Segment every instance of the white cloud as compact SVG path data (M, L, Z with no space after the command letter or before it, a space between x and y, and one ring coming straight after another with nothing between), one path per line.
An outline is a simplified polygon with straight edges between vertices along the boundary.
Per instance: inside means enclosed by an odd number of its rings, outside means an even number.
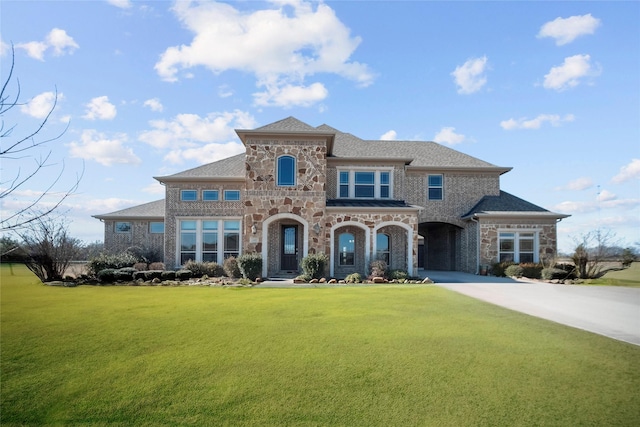
M153 98L145 101L143 105L148 107L153 111L158 112L162 112L163 110L163 106L159 99L157 98Z
M314 83L307 87L303 86L285 85L268 85L266 91L254 93L254 103L258 106L276 106L286 108L297 106L302 106L307 107L325 99L328 95L328 91L322 83Z
M273 8L248 12L237 10L232 4L213 2L177 2L173 9L177 17L195 36L190 44L167 48L154 68L165 81L177 81L181 70L186 71L194 67L203 66L217 74L230 69L255 74L258 86L266 89L254 95L258 105L309 105L326 98L326 88L319 83L307 84L306 78L317 73L327 73L336 74L354 81L361 86L372 84L373 76L367 65L350 60L361 39L350 35L350 31L336 16L334 11L326 4L301 1L272 1Z
M227 85L222 85L218 87L218 96L222 98L226 98L232 96L234 93L232 89Z
M594 34L596 29L600 26L601 21L590 14L578 15L567 18L557 18L544 24L541 28L537 36L538 38L549 37L554 38L558 46L564 45L570 43L578 37L583 35Z
M0 38L0 56L4 56L9 50L10 45L9 44L5 42Z
M16 44L16 48L22 49L26 51L27 55L35 59L39 60L44 61L44 53L48 47L44 42L31 41L33 42L29 42L21 43Z
M116 108L114 104L110 103L107 96L101 96L92 99L86 106L87 107L86 114L82 117L88 120L94 120L98 119L103 120L109 120L114 119L117 113Z
M557 187L556 190L563 190L582 191L593 187L594 184L591 178L585 177L581 177L571 181L566 185L561 187Z
M119 8L126 9L130 8L133 6L131 1L129 0L107 0L108 3L114 6Z
M155 181L145 187L142 188L142 191L146 193L153 194L164 195L165 193L165 186L154 180Z
M16 47L25 50L28 56L43 61L45 52L49 49L53 49L53 56L61 56L65 54L72 54L79 46L72 37L67 34L65 30L57 28L53 28L46 36L44 41L33 41L16 44Z
M86 202L89 211L94 213L97 212L108 213L116 211L140 204L139 200L124 199L118 198L108 198L104 199L93 199Z
M43 119L49 114L54 107L56 100L56 94L53 92L44 92L38 95L37 95L25 104L20 106L21 112L35 118ZM63 93L57 95L59 101L63 98Z
M630 210L634 209L640 205L640 199L621 199L613 198L613 199L586 201L566 201L559 204L554 207L553 210L562 213L574 214L595 212L599 210L607 210L612 209L620 211L623 210ZM611 193L607 192L605 198L611 197Z
M486 56L479 58L473 58L468 60L462 65L457 67L451 74L454 78L455 82L458 87L457 92L461 94L470 94L478 91L486 84L487 80L486 76L484 74L488 66L488 60Z
M126 134L118 134L109 140L106 135L95 130L84 130L81 135L81 141L67 144L72 157L95 161L105 166L110 166L114 164L139 164L141 161L134 153L132 149L124 145L127 140Z
M443 127L433 138L434 141L441 144L454 145L464 142L466 138L465 135L455 133L455 127Z
M380 137L381 140L396 140L397 138L397 134L395 130L389 130Z
M601 202L605 201L609 201L617 199L617 195L605 189L599 192L596 198L597 201Z
M230 142L226 143L210 143L199 147L171 150L163 159L175 164L179 164L187 160L195 161L199 164L203 164L212 162L232 156L241 153L245 151L243 144L239 142Z
M530 120L525 118L515 119L511 118L511 119L500 122L500 126L505 130L524 129L539 129L545 122L549 122L553 126L558 126L563 122L572 122L575 118L574 114L569 114L562 117L558 115L544 114L540 114L535 118Z
M612 183L622 183L634 179L640 178L640 159L633 159L630 163L620 168L619 173L612 178Z
M586 54L582 55L576 55L566 58L561 66L552 67L548 74L545 75L543 86L548 89L553 89L561 91L570 87L575 87L580 83L580 79L585 77L598 75L601 72L590 64L590 55Z
M165 120L155 120L148 122L153 129L144 132L139 136L139 140L158 149L164 149L171 148L176 149L197 147L201 143L222 143L236 138L235 128L248 129L256 127L256 122L251 114L238 110L232 112L212 113L204 117L194 114L181 114L169 121Z

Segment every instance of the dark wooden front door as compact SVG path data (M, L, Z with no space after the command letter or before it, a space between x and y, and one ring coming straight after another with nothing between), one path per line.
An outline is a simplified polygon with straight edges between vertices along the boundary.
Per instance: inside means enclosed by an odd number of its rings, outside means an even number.
M298 225L282 225L282 232L281 265L281 270L286 271L298 271L298 262L297 258L298 250Z

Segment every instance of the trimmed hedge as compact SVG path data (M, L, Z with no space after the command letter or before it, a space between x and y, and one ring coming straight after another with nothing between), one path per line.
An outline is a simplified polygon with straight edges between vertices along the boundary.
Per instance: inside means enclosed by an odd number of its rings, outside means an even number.
M301 262L301 266L303 270L305 276L310 276L311 278L318 279L322 278L325 272L325 269L328 262L328 257L323 253L319 253L315 254L310 254L303 258Z
M262 267L262 259L260 254L254 253L249 254L245 254L241 255L238 259L239 268L244 278L254 281L261 275Z

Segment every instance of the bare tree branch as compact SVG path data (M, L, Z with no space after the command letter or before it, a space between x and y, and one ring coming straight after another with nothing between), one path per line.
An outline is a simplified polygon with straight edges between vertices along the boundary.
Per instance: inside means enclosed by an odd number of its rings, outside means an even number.
M57 165L49 162L52 153L50 150L46 155L37 157L33 150L42 147L48 143L59 139L65 134L69 127L69 122L61 132L50 138L41 138L41 134L47 125L57 105L58 97L58 92L56 87L53 104L35 130L28 132L26 136L12 138L18 124L6 127L4 116L7 112L20 105L20 84L17 78L17 94L11 97L8 92L14 75L15 59L14 49L12 44L12 57L10 70L0 93L0 115L2 119L0 127L0 159L5 165L9 162L33 158L35 166L23 174L23 169L19 166L15 175L4 181L0 182L0 201L15 193L40 174L45 173L47 169ZM56 192L55 188L60 182L63 177L66 167L64 161L58 173L53 175L46 189L38 192L34 198L28 201L26 205L0 219L0 231L16 230L30 226L35 221L51 214L60 207L67 198L76 192L84 173L84 163L81 173L76 175L75 180L68 188L61 192ZM49 196L55 200L49 207L41 206Z

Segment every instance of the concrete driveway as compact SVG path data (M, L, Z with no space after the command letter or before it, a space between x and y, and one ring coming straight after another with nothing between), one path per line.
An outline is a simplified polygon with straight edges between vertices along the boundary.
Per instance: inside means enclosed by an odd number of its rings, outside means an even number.
M634 344L640 346L640 288L600 286L562 285L537 282L527 282L510 279L479 276L456 272L441 272L427 271L423 274L435 281L437 285L487 302L524 313Z

